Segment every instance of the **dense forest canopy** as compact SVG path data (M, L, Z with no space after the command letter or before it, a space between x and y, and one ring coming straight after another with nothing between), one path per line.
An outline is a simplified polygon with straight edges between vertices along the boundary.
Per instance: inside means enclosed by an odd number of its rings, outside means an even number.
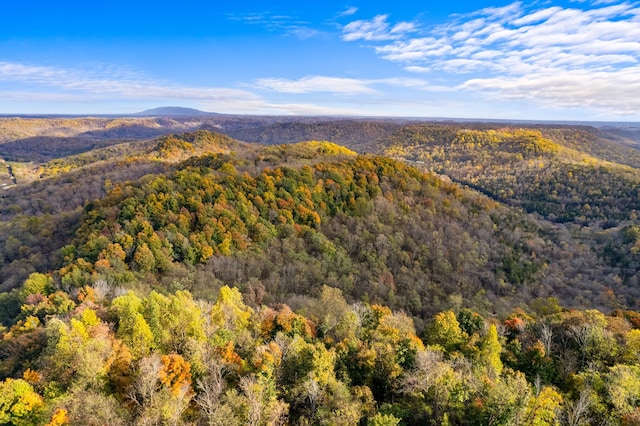
M638 194L640 155L636 150L604 142L593 135L578 129L504 129L474 130L435 126L410 126L382 141L385 154L418 162L428 168L458 181L472 186L505 203L524 207L527 211L539 213L548 219L561 222L578 221L584 223L599 221L617 222L634 218L638 207Z
M0 423L5 424L494 424L636 424L640 418L639 313L640 225L639 221L640 157L629 131L566 126L403 122L388 120L289 120L271 118L183 117L174 119L126 119L2 120L0 151L9 161L17 186L9 178L0 197Z

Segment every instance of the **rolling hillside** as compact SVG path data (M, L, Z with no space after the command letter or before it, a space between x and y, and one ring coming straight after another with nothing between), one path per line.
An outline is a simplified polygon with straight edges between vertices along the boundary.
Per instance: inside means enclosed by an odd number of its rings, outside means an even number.
M449 176L454 180L471 186L504 203L522 207L529 212L535 212L552 221L590 223L598 221L613 224L632 219L640 205L638 201L640 152L603 139L581 129L531 129L511 128L472 130L456 126L408 126L380 142L380 148L387 155L412 161L431 171Z
M387 153L419 168L381 157L360 155L324 141L270 146L243 143L209 131L171 135L152 140L117 144L38 165L38 181L3 192L2 214L5 220L0 245L6 247L0 272L4 290L17 286L31 272L57 270L57 279L69 286L89 283L101 277L117 285L165 286L173 282L198 294L208 292L203 276L259 293L271 303L311 294L324 283L341 288L350 300L367 299L407 310L418 319L455 305L471 305L489 312L506 311L516 304L554 295L569 306L609 308L637 306L636 272L639 262L624 250L637 243L632 235L635 169L602 160L544 137L540 130L466 130L448 126L407 126L380 141ZM522 206L556 221L557 225L528 216L508 206ZM125 255L116 268L107 265L107 246ZM148 265L142 268L135 259L139 248L148 254ZM561 223L594 223L592 228L570 228ZM441 174L468 185L467 189L441 178ZM558 185L557 195L546 191L550 181ZM423 173L419 169L430 169L438 174ZM594 183L609 185L596 190ZM64 232L53 232L63 224Z
M312 136L333 135L368 155L322 139L267 145L243 142L207 129L125 141L107 139L97 148L72 137L60 137L43 162L14 163L19 184L0 192L0 423L17 424L446 424L569 424L569 418L587 424L632 424L638 413L635 387L638 382L640 227L635 213L638 155L633 149L584 129L500 127L485 125L336 122L282 124L260 121L236 126L286 142L313 126Z

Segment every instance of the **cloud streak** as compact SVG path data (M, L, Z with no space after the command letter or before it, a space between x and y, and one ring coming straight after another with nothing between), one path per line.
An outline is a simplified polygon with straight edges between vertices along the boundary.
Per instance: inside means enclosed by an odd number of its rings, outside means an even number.
M145 104L154 103L196 103L223 112L252 113L290 113L296 109L296 104L286 104L280 105L266 101L256 94L246 90L222 87L193 87L177 85L165 82L149 80L130 74L123 77L121 72L108 72L97 70L71 70L49 67L27 65L18 63L0 62L0 100L24 103L34 102L80 104L128 101ZM313 110L311 105L298 104L298 108L302 111Z
M295 94L325 93L350 96L357 95L379 95L384 96L384 92L379 87L383 86L436 92L449 90L447 87L432 85L424 79L414 78L359 79L322 76L308 76L297 80L274 78L260 79L253 83L253 87L262 90L267 90L280 93Z
M521 2L515 2L503 7L482 9L468 15L451 17L446 24L427 29L416 24L390 22L388 15L379 15L367 20L354 21L343 27L343 41L366 40L381 58L401 64L406 71L421 73L429 78L446 77L451 89L479 92L493 98L510 99L528 99L543 105L564 107L585 106L617 114L640 114L640 59L640 8L633 3L597 2L581 2L574 7L550 7L528 6Z
M309 76L297 80L293 80L277 78L269 78L257 80L254 85L256 88L274 91L280 93L299 94L319 92L350 95L375 93L375 90L369 87L366 81L355 79L318 76Z
M358 11L358 8L356 7L347 7L346 9L338 14L338 17L345 17L353 15Z
M0 82L21 83L27 84L37 91L38 88L57 89L66 91L70 94L79 94L90 95L96 98L136 98L161 99L222 100L234 98L245 100L254 99L258 96L246 91L227 88L193 87L182 87L155 81L149 81L139 78L117 78L109 73L99 73L95 71L68 70L52 67L34 66L16 63L0 62ZM27 93L32 90L22 92Z
M310 22L293 16L276 14L269 12L254 12L242 14L228 14L227 19L233 21L241 22L248 25L256 25L273 32L280 32L286 35L294 36L302 40L314 37L320 34L320 31L310 26Z
M391 26L387 21L389 15L379 15L370 20L359 20L351 22L344 27L343 34L343 40L348 41L364 40L367 41L375 41L396 40L401 38L406 34L415 30L415 24L408 22L401 22Z
M364 112L357 106L344 101L333 104L316 104L286 100L278 102L264 98L250 90L222 87L193 87L146 79L134 73L108 68L84 70L28 65L19 63L0 62L0 99L5 102L19 103L66 104L74 108L78 105L89 105L125 102L147 106L151 104L194 104L207 110L229 113L331 115L358 115ZM418 79L401 79L397 81L365 80L319 76L311 76L297 80L275 79L260 79L248 88L287 94L325 93L355 96L366 94L380 94L370 85L377 84L391 84L408 87L412 85L416 87L420 84Z

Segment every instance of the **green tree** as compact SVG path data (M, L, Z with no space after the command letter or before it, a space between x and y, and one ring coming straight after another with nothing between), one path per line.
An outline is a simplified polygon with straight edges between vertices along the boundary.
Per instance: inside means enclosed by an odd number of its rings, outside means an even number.
M250 330L258 324L251 324L254 313L253 309L244 304L240 291L236 288L231 288L227 286L223 286L220 290L216 302L212 307L210 313L212 329L211 332L215 346L222 347L230 343L234 344L242 344L252 339Z
M142 300L136 296L132 291L126 294L113 299L111 305L111 309L115 314L118 320L116 334L130 349L134 361L149 355L154 346L154 336L142 313Z
M435 423L442 424L450 401L451 395L455 388L461 385L461 379L455 372L449 363L443 360L443 356L442 352L436 351L430 349L426 349L418 352L414 369L408 372L405 375L402 381L402 389L404 393L417 396L424 400L430 408L428 416L432 418Z
M499 377L502 373L503 365L501 359L502 346L499 341L497 329L495 324L491 324L488 329L486 335L482 337L480 344L480 350L478 354L478 365L486 368L486 372L493 378Z
M54 291L53 282L53 278L49 275L38 273L31 273L28 278L23 284L20 290L20 294L23 299L26 299L28 295L37 294L41 294L47 296Z
M137 247L133 256L133 260L138 270L142 272L149 272L154 270L156 262L153 252L149 248L145 242L141 242Z
M318 328L322 335L335 335L333 332L336 327L338 327L349 310L349 306L344 298L341 290L323 285L319 299L313 309L313 313L318 317Z
M452 352L458 350L465 337L464 333L460 327L460 324L453 311L446 311L438 313L434 316L433 321L425 330L425 339L427 343L441 346L448 352Z
M172 295L166 296L154 291L146 298L142 300L142 313L154 337L154 347L164 353L170 353L175 352L188 358L192 362L200 342L205 341L204 319L200 308L189 292L181 290Z
M112 342L108 327L97 318L94 311L86 308L80 318L72 318L67 322L56 318L52 319L47 323L46 330L48 338L48 344L45 350L45 357L41 358L43 371L48 379L58 383L64 387L72 387L101 389L105 382L108 367L107 362L112 352Z
M401 420L390 414L384 414L378 413L369 419L367 425L370 426L398 426Z
M19 425L30 425L38 423L39 414L43 407L43 401L41 396L37 394L29 383L21 379L7 379L0 383L0 424Z
M618 365L611 367L605 378L607 396L613 406L617 418L633 413L640 404L640 366Z
M477 425L504 426L517 424L521 424L526 417L526 412L531 396L531 390L523 373L507 370L503 376L497 380L491 380L485 381L481 390L480 396L471 407L471 411L469 419L469 424Z
M563 399L561 395L554 389L548 386L544 386L535 396L530 399L527 408L527 412L523 424L527 426L554 426L559 424L559 414Z

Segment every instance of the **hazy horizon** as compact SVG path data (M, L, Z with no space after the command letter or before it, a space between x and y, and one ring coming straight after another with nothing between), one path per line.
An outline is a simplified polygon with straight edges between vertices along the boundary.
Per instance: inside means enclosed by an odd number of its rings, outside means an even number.
M273 118L282 121L294 120L298 118L325 120L373 120L392 121L396 120L407 121L472 123L476 122L497 123L545 124L601 126L612 126L635 127L640 125L640 121L608 120L590 120L516 119L475 117L431 117L409 116L392 116L336 115L313 115L291 114L286 115L268 114L228 114L194 109L189 107L169 106L161 106L131 113L108 113L88 114L60 113L18 114L0 113L0 118L32 118L36 119L41 118L45 119L66 118L147 118L155 117L196 118L200 116L205 118L256 117ZM192 114L182 113L174 114L167 112L152 114L151 110L170 109L174 108L188 110L193 110L199 112Z

